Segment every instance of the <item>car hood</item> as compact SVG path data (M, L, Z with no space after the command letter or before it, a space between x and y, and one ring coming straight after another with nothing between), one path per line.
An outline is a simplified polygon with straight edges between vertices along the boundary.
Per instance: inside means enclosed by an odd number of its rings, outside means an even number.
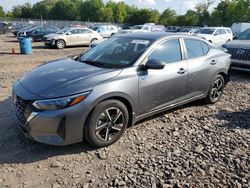
M47 35L43 36L46 38L54 38L62 36L63 34L52 33Z
M54 98L67 96L72 95L91 90L94 86L98 84L114 77L118 75L121 71L121 69L110 69L98 67L90 65L67 58L47 63L40 66L29 72L20 79L19 82L24 88L34 94L43 98Z
M250 49L250 41L248 40L232 40L234 41L227 42L227 43L223 45L223 47L228 48L239 48Z

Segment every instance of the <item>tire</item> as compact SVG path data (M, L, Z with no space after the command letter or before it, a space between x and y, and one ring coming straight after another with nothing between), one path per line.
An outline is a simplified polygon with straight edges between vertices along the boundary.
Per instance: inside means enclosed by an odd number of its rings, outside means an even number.
M86 139L88 143L96 148L99 148L108 146L118 141L125 131L127 127L129 120L129 116L128 111L125 105L121 102L117 100L108 100L98 104L94 109L90 115L84 128L84 139Z
M206 95L205 101L209 104L213 104L219 101L222 96L225 85L225 81L222 75L217 75L213 81L210 89L207 96Z
M65 48L66 44L64 40L60 39L56 41L56 48L61 49Z

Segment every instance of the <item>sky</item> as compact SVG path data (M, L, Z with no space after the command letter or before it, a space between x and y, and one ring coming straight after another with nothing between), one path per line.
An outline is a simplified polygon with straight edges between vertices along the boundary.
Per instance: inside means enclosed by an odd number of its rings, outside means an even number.
M197 4L201 2L203 2L206 0L112 0L116 2L121 1L123 1L128 4L137 6L139 8L149 8L156 9L161 12L163 12L166 8L170 8L176 10L177 13L180 14L185 14L187 10L192 9L194 9ZM5 9L3 10L7 11L11 10L12 6L17 5L21 5L25 3L29 2L33 4L42 0L0 0L0 5ZM214 7L218 4L219 0L215 0L215 3L213 4L213 8ZM104 0L104 2L107 2L109 0Z

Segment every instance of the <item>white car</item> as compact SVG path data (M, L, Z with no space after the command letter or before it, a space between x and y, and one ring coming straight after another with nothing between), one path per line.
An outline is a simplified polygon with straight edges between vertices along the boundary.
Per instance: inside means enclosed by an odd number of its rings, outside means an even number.
M220 46L225 43L233 40L233 34L230 28L222 27L205 27L207 28L202 28L197 31L193 34L204 39L212 43L217 46Z
M93 28L91 29L97 32L104 38L108 38L110 37L119 31L119 28L113 25L98 25L100 26L96 26Z
M153 25L145 24L143 25L136 25L132 27L131 28L126 30L122 30L123 33L127 33L142 32L166 32L166 28L162 25Z

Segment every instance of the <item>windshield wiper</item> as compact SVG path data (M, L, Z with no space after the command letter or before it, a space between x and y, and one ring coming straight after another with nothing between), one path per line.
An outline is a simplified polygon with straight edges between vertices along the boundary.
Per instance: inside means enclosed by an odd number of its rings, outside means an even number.
M100 67L105 67L105 64L104 63L91 60L82 60L79 62L83 62L83 63L95 66Z

